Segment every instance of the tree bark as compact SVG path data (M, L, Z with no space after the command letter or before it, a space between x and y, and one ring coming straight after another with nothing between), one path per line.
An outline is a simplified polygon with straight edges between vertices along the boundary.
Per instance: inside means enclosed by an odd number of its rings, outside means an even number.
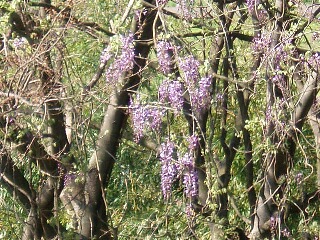
M127 73L125 78L129 78L121 89L115 89L112 94L108 107L105 113L104 118L96 144L95 151L90 160L85 182L85 206L81 220L81 225L79 230L80 234L83 239L89 239L95 236L99 239L111 239L111 234L107 224L107 218L105 213L106 209L104 198L104 190L107 186L112 170L122 131L127 121L127 114L124 109L128 107L130 96L138 87L141 79L141 71L145 66L147 57L151 46L143 45L137 41L135 44L135 63L132 72ZM155 10L148 9L148 11L142 19L134 24L134 32L140 34L135 36L135 40L151 40L153 36L153 26L156 14ZM139 29L139 25L144 27ZM99 222L101 223L99 227Z

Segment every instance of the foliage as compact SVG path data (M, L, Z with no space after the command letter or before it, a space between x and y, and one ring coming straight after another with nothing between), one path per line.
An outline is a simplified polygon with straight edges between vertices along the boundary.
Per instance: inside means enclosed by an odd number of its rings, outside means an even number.
M311 1L290 0L204 1L197 0L149 1L28 1L17 0L13 1L0 1L0 74L0 214L0 238L7 239L169 239L319 239L320 160L319 101L318 97L320 59L319 46L319 5Z

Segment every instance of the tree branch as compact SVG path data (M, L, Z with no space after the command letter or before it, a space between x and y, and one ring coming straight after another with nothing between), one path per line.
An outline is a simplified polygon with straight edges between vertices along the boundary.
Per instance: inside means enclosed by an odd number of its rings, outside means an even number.
M16 196L26 209L30 209L31 205L34 201L34 194L35 196L34 190L30 188L30 184L29 183L14 163L0 142L0 181L7 186L7 189L12 196Z

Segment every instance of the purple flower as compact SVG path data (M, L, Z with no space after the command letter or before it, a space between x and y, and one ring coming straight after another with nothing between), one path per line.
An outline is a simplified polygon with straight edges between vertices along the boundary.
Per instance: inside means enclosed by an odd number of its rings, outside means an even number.
M165 74L169 74L172 70L172 54L173 48L171 44L169 42L165 41L159 41L157 44L157 55L160 68L163 72Z
M198 60L196 60L193 56L189 56L179 60L179 67L183 72L185 83L189 92L192 109L195 114L199 114L209 106L211 99L210 89L211 83L211 78L205 77L200 79L199 72L199 68L200 64Z
M143 135L143 134L145 127L145 123L147 119L147 113L144 107L139 104L133 102L132 98L130 101L129 109L131 113L132 117L133 126L133 130L135 138L135 141L138 142L141 138ZM139 96L137 96L137 102L139 102Z
M100 57L100 62L104 64L112 57L112 54L110 52L110 48L109 46L103 50Z
M118 81L117 80L121 78L122 74L132 69L134 62L134 53L133 38L133 34L129 34L128 36L124 36L121 38L122 46L121 54L115 60L109 67L109 68L106 72L106 79L108 83L114 84Z
M139 94L136 99L136 104L131 98L129 108L131 115L132 113L133 130L136 142L140 142L139 141L147 130L151 130L157 132L159 132L161 128L162 118L164 114L163 110L158 108L146 105L141 105L140 100Z
M180 166L180 170L184 171L183 172L183 177L184 191L186 196L191 199L192 198L198 196L198 175L194 165L194 158L191 153L186 153L183 157L179 158Z
M64 186L68 185L74 181L76 179L77 175L75 173L69 172L70 173L66 173L64 177Z
M193 170L187 171L185 172L183 178L183 183L185 187L185 195L190 198L192 198L198 196L198 175L195 169L191 169Z
M159 88L159 96L160 102L165 103L167 100L174 109L176 113L181 111L183 107L183 87L180 81L173 81L165 80L161 85Z
M194 211L191 203L190 203L186 205L185 212L187 216L188 221L189 220L191 219L195 216L195 212Z
M22 37L20 38L15 38L13 41L13 47L16 49L25 49L28 42L27 42L26 38Z
M266 53L268 51L271 41L270 35L268 35L263 33L259 36L254 38L252 42L252 49L254 53Z
M281 44L277 47L274 49L275 55L274 62L276 66L281 66L279 65L283 62L285 63L289 60L289 56L287 52L285 51L284 46L289 44L291 43L286 42L285 44Z
M192 151L196 149L199 143L199 140L197 135L194 134L188 138L189 147L188 145L188 147L190 151Z
M148 124L146 125L150 126L150 129L154 130L152 131L158 132L160 131L162 122L161 118L163 117L164 113L164 111L163 111L158 108L153 107L149 107L147 114L148 114Z
M287 94L287 85L286 81L285 76L278 68L276 71L276 74L272 77L271 81L280 89L282 94L284 95L282 96L286 96Z
M275 232L276 230L277 225L277 221L275 217L271 216L270 219L270 228L271 232Z
M308 62L312 69L318 71L318 70L320 67L320 55L317 53L313 54L309 59Z
M288 229L286 228L281 231L281 232L284 237L290 237L291 234L290 233Z
M300 171L300 173L297 173L294 177L297 184L301 184L301 183L303 179L303 175Z
M246 0L246 3L248 7L248 10L249 14L256 16L256 17L259 21L263 23L264 22L268 19L268 15L266 10L265 9L261 9L259 8L260 2L260 0Z
M177 175L178 171L177 172L177 167L174 161L174 154L175 148L174 143L168 140L167 142L161 144L160 155L160 159L162 167L161 168L161 187L163 195L165 200L169 200L171 193L172 184Z
M188 88L188 89L193 88L195 87L199 79L199 68L200 64L198 60L196 59L191 55L189 56L181 59L181 57L178 62L179 64L179 68L183 71L185 82Z
M260 1L258 0L246 0L246 5L247 3L249 13L252 14L255 12L256 8L260 3Z
M315 41L319 39L320 37L320 36L319 32L313 32L312 37L313 40Z
M210 90L211 82L211 78L201 78L199 82L199 88L189 90L191 100L192 108L195 113L200 113L204 110L207 109L210 103L211 99Z
M179 6L179 10L181 11L183 18L189 21L192 19L192 6L194 2L194 0L179 0L178 2Z

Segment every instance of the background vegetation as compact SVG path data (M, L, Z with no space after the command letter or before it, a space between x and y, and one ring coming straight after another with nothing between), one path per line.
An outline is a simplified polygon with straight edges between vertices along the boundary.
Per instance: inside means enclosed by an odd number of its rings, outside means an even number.
M125 1L119 0L63 1L43 0L35 1L0 1L0 239L320 239L320 131L318 91L320 62L319 47L320 5L314 1L287 0L229 0Z

